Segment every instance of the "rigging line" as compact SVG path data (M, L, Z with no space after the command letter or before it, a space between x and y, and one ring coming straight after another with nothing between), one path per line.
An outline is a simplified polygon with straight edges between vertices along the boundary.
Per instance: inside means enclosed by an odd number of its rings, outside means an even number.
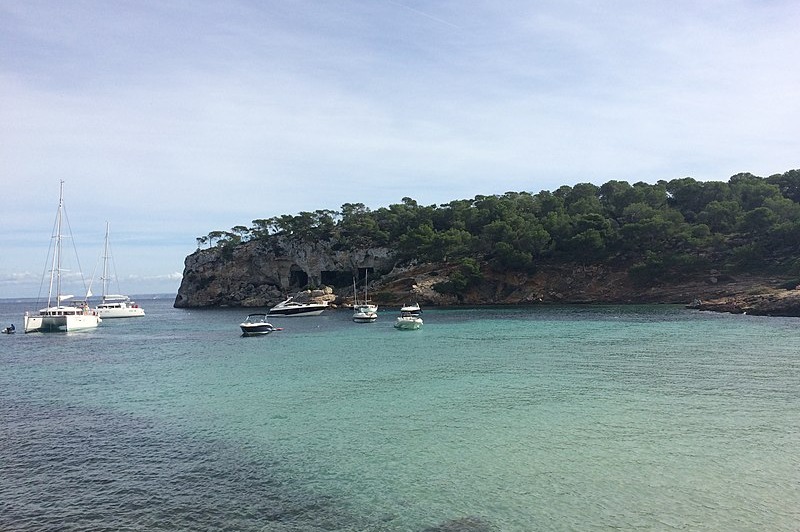
M86 299L85 294L88 294L88 289L85 276L84 276L77 249L77 245L73 236L71 227L65 205L63 208L63 216L69 236L68 238L72 241L72 246L74 255L81 284L83 288L84 299Z

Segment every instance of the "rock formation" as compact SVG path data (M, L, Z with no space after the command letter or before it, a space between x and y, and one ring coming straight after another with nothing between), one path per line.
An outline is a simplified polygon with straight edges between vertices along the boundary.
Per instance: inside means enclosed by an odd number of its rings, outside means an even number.
M714 271L677 282L659 282L653 279L647 286L633 282L624 266L557 264L542 264L531 274L494 271L485 264L481 266L481 281L455 294L437 290L437 284L447 282L457 266L449 263L397 265L390 250L381 247L354 252L338 250L323 242L300 243L290 241L270 242L253 241L230 248L219 247L197 251L186 258L183 278L175 302L175 307L269 307L291 295L304 299L324 300L334 304L347 303L352 295L352 279L363 279L364 270L370 271L369 296L380 305L400 305L414 300L426 306L539 304L552 303L590 304L659 303L682 304L694 309L778 316L800 316L800 291L784 279L753 276L726 276ZM323 291L308 291L309 286Z
M299 242L283 240L274 242L252 241L230 248L220 247L198 250L186 258L183 276L174 307L207 307L226 306L249 307L270 306L307 287L321 288L328 285L349 287L360 269L381 272L391 270L394 261L388 249L378 248L348 252L335 250L326 242Z
M771 287L764 287L759 290L733 294L727 296L709 299L701 299L694 301L687 306L700 310L754 315L800 317L800 289L786 289Z

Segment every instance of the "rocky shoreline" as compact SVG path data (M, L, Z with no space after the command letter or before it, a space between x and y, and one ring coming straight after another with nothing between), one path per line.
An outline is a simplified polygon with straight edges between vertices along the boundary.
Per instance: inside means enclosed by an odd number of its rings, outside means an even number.
M420 270L408 272L411 278L405 278L405 284L418 299L428 305L458 305L581 304L681 304L693 310L767 316L800 317L800 286L787 287L788 279L747 275L737 277L721 276L715 272L682 282L638 288L630 283L625 272L596 267L571 269L557 268L544 269L533 276L495 276L485 281L482 286L463 294L459 298L443 296L434 290L433 286L440 278L441 272ZM388 285L403 284L399 279Z
M687 308L693 308L697 310L766 316L800 317L800 290L794 289L792 290L768 290L763 293L737 295L709 300L700 300L689 304Z
M352 302L352 278L359 272L370 271L369 295L373 301L385 307L398 306L414 300L426 306L532 305L543 304L679 304L698 310L754 315L800 317L800 291L797 279L748 275L730 275L714 270L675 280L648 279L637 283L629 276L627 265L543 263L530 273L496 271L483 263L477 278L458 289L441 290L451 279L459 277L459 265L450 263L394 264L392 253L382 248L363 250L356 254L332 250L321 243L303 245L285 241L280 247L251 243L238 247L232 255L226 256L217 249L200 250L186 258L183 279L174 304L178 308L231 307L271 307L292 293L303 299L323 297L330 305L347 305ZM308 286L325 290L321 292L300 289ZM338 282L328 282L332 275Z

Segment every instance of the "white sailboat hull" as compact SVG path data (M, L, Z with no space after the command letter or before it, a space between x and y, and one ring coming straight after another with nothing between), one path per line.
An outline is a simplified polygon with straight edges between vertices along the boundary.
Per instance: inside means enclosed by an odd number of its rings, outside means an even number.
M141 317L145 315L144 309L137 304L129 300L128 296L116 296L119 298L124 297L124 300L110 301L104 301L96 306L95 310L101 318L120 318Z
M96 309L101 318L105 319L110 318L120 318L141 317L146 314L142 308L121 308L105 309L98 306Z
M89 311L83 312L67 308L56 307L51 309L45 309L37 316L32 316L28 315L24 316L24 332L67 332L94 328L98 327L101 321L100 316Z
M377 311L379 306L371 304L359 304L354 306L353 321L357 323L370 323L376 321L378 317Z

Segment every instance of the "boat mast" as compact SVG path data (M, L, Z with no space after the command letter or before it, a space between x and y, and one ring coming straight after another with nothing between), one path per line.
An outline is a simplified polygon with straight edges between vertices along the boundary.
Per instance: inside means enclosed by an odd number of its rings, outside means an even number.
M109 221L106 224L106 229L103 259L102 288L102 297L105 302L107 294L108 274L109 244Z
M55 242L53 261L51 272L47 306L50 307L52 298L54 279L56 284L57 307L61 305L61 253L62 239L61 234L63 203L63 189L64 181L60 180L59 204L56 219L55 236L54 234Z

